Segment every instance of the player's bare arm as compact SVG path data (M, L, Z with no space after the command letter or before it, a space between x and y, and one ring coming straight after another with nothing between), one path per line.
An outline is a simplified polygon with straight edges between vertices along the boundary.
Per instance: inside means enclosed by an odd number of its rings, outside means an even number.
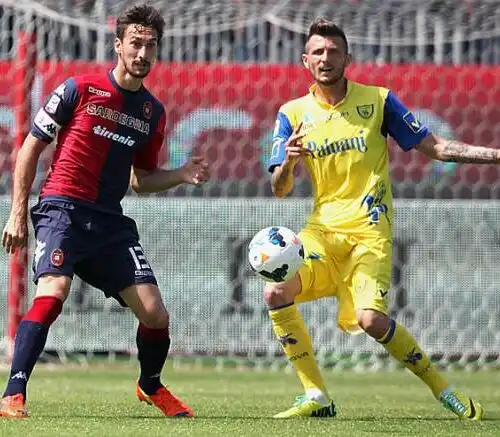
M472 145L467 144L456 140L448 140L433 134L429 134L414 148L433 159L449 162L485 164L500 164L500 150L496 149Z
M8 220L4 228L2 238L2 244L7 253L12 253L18 248L26 245L28 234L27 218L29 197L34 179L39 158L47 143L37 138L29 133L17 155L13 181L13 190L11 212Z
M294 181L294 169L301 158L311 154L310 150L304 147L300 140L305 136L305 132L300 132L302 127L302 123L299 123L295 128L292 134L285 144L285 150L286 152L285 159L282 164L274 169L271 180L272 190L275 196L280 198L284 197L292 190Z
M164 191L184 183L200 186L208 180L209 176L208 165L202 156L194 156L183 166L173 170L157 169L150 171L133 167L131 175L131 186L134 191L138 193L151 193Z

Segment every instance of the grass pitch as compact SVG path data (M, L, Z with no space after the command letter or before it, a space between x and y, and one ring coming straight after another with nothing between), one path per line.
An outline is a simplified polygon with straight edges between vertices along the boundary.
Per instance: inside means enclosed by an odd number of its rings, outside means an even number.
M391 436L472 437L500 436L500 372L449 373L450 380L481 401L486 408L486 419L480 423L461 423L434 401L426 387L414 376L404 371L358 374L354 373L326 372L326 380L338 409L338 416L334 419L312 419L278 420L270 418L272 414L289 407L301 389L295 376L286 373L197 370L173 371L170 367L163 372L163 380L196 411L197 418L165 419L156 409L138 401L134 396L136 369L126 365L69 368L59 367L52 369L42 366L36 368L29 387L29 409L32 417L24 420L0 419L0 436L10 437L81 436L134 436L215 436L260 437L275 436L298 437L302 436L383 437ZM7 374L3 370L0 374L4 384Z

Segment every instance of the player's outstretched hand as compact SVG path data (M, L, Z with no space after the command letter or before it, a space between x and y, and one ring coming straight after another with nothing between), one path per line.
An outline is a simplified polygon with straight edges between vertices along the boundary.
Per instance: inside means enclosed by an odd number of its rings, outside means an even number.
M285 145L286 156L284 161L294 165L301 157L308 156L312 155L312 151L305 147L300 140L307 134L303 131L301 131L303 124L301 121L294 129L291 136L290 136Z
M2 244L5 249L7 253L14 253L17 248L21 248L25 246L27 242L28 232L27 220L11 215L8 220L4 228L2 238Z
M198 186L202 185L208 180L209 176L208 164L207 163L202 156L193 156L182 168L184 182Z

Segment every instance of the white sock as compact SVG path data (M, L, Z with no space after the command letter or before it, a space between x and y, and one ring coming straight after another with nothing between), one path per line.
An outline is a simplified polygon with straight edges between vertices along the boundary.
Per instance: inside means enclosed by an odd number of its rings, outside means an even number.
M306 391L306 395L308 399L313 400L319 403L324 406L328 406L330 402L329 400L321 390L316 388L311 388L313 389L307 389Z

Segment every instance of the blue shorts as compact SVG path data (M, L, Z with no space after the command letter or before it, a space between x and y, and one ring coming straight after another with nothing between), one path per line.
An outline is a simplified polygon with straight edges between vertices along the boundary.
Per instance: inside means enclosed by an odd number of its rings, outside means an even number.
M31 209L31 217L35 232L36 246L33 258L34 283L44 274L58 274L72 277L74 273L89 284L103 291L106 297L114 297L125 307L124 302L118 294L126 288L134 284L147 283L158 285L153 270L147 261L143 250L139 242L139 237L135 221L125 215L103 212L76 200L55 198L44 198Z

